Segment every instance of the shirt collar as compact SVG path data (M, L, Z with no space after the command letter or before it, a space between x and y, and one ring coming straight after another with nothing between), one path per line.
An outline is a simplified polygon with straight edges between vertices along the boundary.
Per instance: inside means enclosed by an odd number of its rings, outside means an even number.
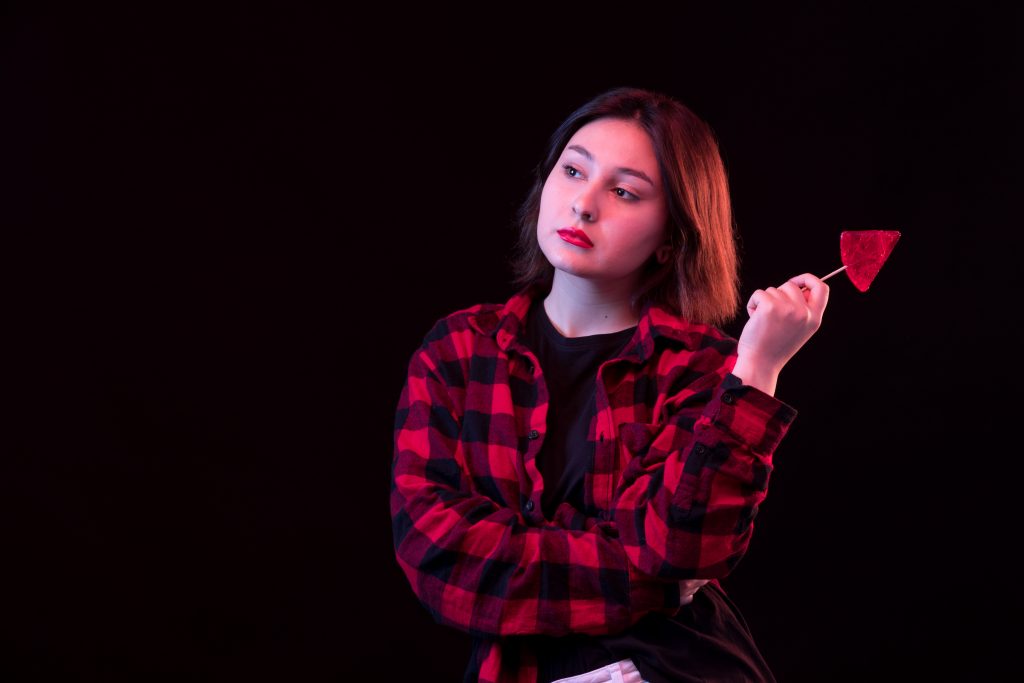
M636 332L619 357L645 361L653 354L657 340L661 339L681 344L687 347L694 347L694 334L699 332L692 323L649 299L641 310ZM517 292L502 306L484 308L469 318L469 323L478 333L494 337L499 348L505 351L521 336L525 329L525 320L533 302L547 293L543 283L535 283L525 287Z

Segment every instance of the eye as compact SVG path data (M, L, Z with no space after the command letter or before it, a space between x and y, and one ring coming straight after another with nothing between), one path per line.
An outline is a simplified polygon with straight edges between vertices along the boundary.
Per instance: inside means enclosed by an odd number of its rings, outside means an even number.
M620 198L630 201L634 201L640 198L636 195L623 188L614 188L613 191ZM565 175L572 178L580 177L580 170L569 164L562 165Z

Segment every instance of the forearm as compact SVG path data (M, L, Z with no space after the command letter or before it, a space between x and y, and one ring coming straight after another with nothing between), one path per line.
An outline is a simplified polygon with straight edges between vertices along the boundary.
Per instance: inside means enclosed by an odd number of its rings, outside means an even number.
M629 561L612 522L584 518L579 529L529 522L519 512L521 492L513 479L493 475L506 466L516 450L501 445L481 458L478 470L466 461L466 444L461 441L463 410L458 393L437 375L437 361L419 353L413 358L396 414L395 455L392 464L391 509L396 556L416 595L439 621L470 632L494 636L537 633L561 636L569 632L609 633L621 630L651 610L670 610L678 606L678 585L641 575Z
M713 391L709 401L696 391L692 400L681 398L679 410L647 440L633 441L634 456L626 469L613 514L630 559L643 572L665 579L720 578L730 572L746 551L753 528L753 519L766 494L772 466L772 454L796 413L792 409L762 391L741 383L735 374Z
M415 593L438 621L472 633L499 636L527 634L563 635L574 631L595 634L619 632L653 609L669 612L679 601L678 586L641 575L631 564L609 523L592 525L588 531L571 531L551 525L529 527L515 511L480 496L437 497L399 472L392 497L396 556Z

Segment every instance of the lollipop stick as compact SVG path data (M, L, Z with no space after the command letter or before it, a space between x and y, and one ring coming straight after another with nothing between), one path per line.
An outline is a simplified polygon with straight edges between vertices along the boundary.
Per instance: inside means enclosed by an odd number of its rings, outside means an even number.
M819 279L822 281L824 281L841 272L848 267L845 265Z
M819 279L822 281L824 281L841 272L848 267L845 265ZM801 291L809 291L807 287L801 286Z

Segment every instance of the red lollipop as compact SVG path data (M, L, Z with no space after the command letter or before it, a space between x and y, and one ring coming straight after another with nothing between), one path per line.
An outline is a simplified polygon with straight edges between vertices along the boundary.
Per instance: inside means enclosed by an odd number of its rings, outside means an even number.
M862 292L866 291L891 253L901 235L900 231L874 230L859 230L841 232L841 258L843 266L822 278L823 281L844 270L856 288Z

